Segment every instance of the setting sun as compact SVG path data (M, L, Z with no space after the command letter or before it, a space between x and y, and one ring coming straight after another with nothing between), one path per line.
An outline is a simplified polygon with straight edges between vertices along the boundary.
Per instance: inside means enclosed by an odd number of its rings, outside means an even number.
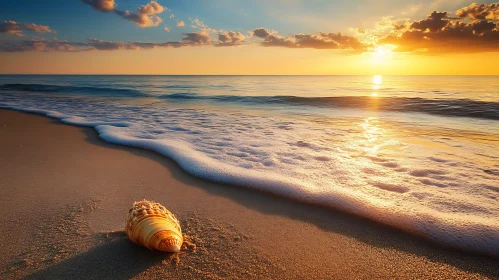
M375 57L379 57L383 58L386 57L387 54L390 53L390 50L387 49L382 46L378 46L374 52L373 55Z
M376 46L372 52L371 57L372 55L372 60L377 63L385 62L388 59L393 55L392 51L397 47L393 45L378 45L380 46Z

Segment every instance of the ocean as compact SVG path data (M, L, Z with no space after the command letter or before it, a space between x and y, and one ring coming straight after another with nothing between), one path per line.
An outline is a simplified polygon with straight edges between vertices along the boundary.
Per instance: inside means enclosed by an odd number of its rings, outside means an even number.
M176 161L188 173L210 181L259 190L310 204L314 204L360 216L428 239L443 245L485 254L499 255L499 77L487 76L101 76L79 75L0 75L0 107L46 115L70 124L94 127L104 141L153 150Z

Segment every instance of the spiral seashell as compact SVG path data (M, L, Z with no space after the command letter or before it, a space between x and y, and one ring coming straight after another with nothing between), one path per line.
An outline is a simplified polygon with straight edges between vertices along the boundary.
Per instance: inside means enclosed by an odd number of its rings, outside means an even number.
M129 211L126 222L126 234L131 241L139 245L152 250L157 250L167 252L179 252L183 242L183 239L180 224L176 217L168 210L163 206L158 203L150 201L145 200L138 202L134 202L133 206Z

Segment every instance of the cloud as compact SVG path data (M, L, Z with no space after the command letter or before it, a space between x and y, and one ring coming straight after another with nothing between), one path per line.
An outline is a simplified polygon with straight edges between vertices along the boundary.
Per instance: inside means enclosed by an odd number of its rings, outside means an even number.
M156 2L152 1L151 2L138 8L137 9L137 14L145 15L149 15L162 13L165 9L166 8L162 6Z
M128 43L116 42L106 41L94 39L89 39L88 46L95 48L97 50L110 50L129 49L133 49L132 45Z
M24 29L32 31L38 33L56 33L55 31L51 30L49 26L33 24L34 23L29 24L25 23L23 25Z
M207 28L207 26L203 23L205 22L203 22L197 18L193 20L192 21L192 28Z
M132 13L128 11L124 11L124 12L116 10L115 9L115 13L123 17L124 18L134 22L139 26L144 28L146 27L150 27L157 26L164 21L160 17L156 15L146 14Z
M183 41L189 43L187 44L191 44L198 45L207 44L211 42L211 39L209 35L209 31L205 29L203 29L197 32L184 33Z
M164 48L175 48L192 46L196 46L197 44L190 42L175 42L177 41L169 42L156 43L144 42L116 42L93 39L89 39L86 43L76 42L72 42L54 39L52 40L45 40L41 39L37 40L31 40L10 42L0 42L0 52L25 52L29 51L50 52L56 51L67 52L98 51L134 50Z
M4 21L4 22L0 24L0 33L2 33L19 36L24 36L22 33L21 24L11 20L7 20L9 21Z
M115 10L116 5L114 1L115 0L82 0L82 2L91 6L95 9L102 12L111 12Z
M270 31L264 28L257 28L252 31L253 36L264 39L260 44L267 47L276 47L299 48L326 49L349 49L357 51L361 51L366 49L366 46L360 42L357 38L351 36L347 36L340 33L330 33L320 32L316 34L296 34L286 38L278 35L276 31Z
M181 47L194 46L198 44L191 42L181 42L175 41L158 43L146 42L127 42L129 43L108 41L93 39L89 39L86 45L96 50L106 51L121 50L139 50L144 49L167 48L177 48Z
M26 23L16 22L11 20L7 20L2 23L0 23L0 33L3 33L17 36L21 37L24 36L23 31L30 31L38 33L57 33L48 26L43 25L39 25L32 23Z
M218 34L218 38L219 42L214 45L219 47L224 46L235 46L243 44L245 42L244 39L246 38L243 34L239 32L227 31L220 31Z
M0 52L15 52L38 51L61 51L66 52L81 51L85 51L90 50L89 46L84 43L78 43L59 40L55 39L51 40L46 40L43 39L39 40L30 40L11 42L6 42L0 43Z
M104 12L113 12L118 15L124 18L133 22L139 26L144 28L149 27L158 26L163 20L157 14L164 12L167 8L154 1L152 1L147 4L138 7L135 13L131 12L127 10L123 11L116 9L116 5L114 0L82 0L82 2L91 6L95 9Z
M55 39L51 40L39 39L35 39L20 41L0 41L0 52L26 52L30 51L47 52L53 52L57 51L62 52L104 51L129 50L143 50L159 48L175 48L195 46L212 46L210 35L211 29L202 29L198 32L184 33L184 38L180 41L158 42L119 42L100 40L92 38L87 40L86 42L72 42ZM235 33L231 36L241 38L239 34Z
M170 14L169 18L172 19L176 16L174 14Z
M477 5L479 4L473 2L470 6L464 7L460 9L456 12L456 16L460 18L469 18L475 20L499 20L499 3Z
M253 35L260 38L266 38L270 36L270 35L275 32L271 32L264 28L257 28L252 31Z
M125 11L120 11L115 9L114 12L124 18L134 22L141 27L145 28L146 27L158 26L163 20L157 15L163 12L166 8L162 6L156 2L152 1L145 5L138 7L135 13L133 13L127 10Z
M362 28L357 28L356 31L360 34L365 34L366 32L366 30Z
M398 34L393 33L379 39L377 44L392 44L398 46L394 51L405 52L424 51L429 53L460 52L476 52L499 51L499 26L495 23L485 20L476 20L470 23L466 23L449 17L447 12L435 12L428 15L426 19L412 22L403 32Z
M413 22L410 26L411 29L434 32L440 30L448 24L449 20L446 19L447 15L447 12L437 12L435 11L428 15L428 18L420 21Z
M379 21L375 23L372 29L356 28L350 28L349 35L331 32L320 32L312 34L294 34L287 36L282 36L276 31L261 27L252 30L247 34L233 31L215 30L210 28L197 18L193 19L189 18L189 23L193 28L197 28L196 32L183 33L182 39L175 42L154 43L150 42L118 42L90 39L84 43L55 40L32 39L32 40L9 42L0 42L0 52L29 51L93 51L132 50L176 47L203 46L229 47L247 44L247 37L254 37L250 41L256 41L263 47L303 48L331 50L348 50L354 53L368 52L388 44L395 48L394 52L423 52L427 53L464 52L499 52L499 19L497 15L499 4L489 4L479 5L474 3L458 10L455 14L442 11L434 11L425 18L420 20L412 20L405 18L384 17ZM85 3L102 12L111 12L131 21L142 27L157 26L163 21L157 14L170 10L153 1L139 7L133 12L117 10L114 0L81 0ZM6 21L0 24L0 32L24 37L23 31L29 31L43 33L56 33L47 26L30 23L20 23L13 21ZM177 21L176 26L180 27L185 26L185 21ZM171 28L165 25L164 30L169 33ZM218 40L211 39L216 35Z

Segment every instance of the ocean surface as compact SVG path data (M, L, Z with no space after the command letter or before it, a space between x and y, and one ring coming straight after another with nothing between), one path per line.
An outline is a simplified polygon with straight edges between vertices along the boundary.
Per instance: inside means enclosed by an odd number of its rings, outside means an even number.
M154 150L174 160L184 169L193 175L212 181L256 189L301 201L351 213L421 236L444 245L486 254L499 255L499 77L432 76L160 76L0 75L0 107L44 114L72 124L94 127L103 139L109 142Z

